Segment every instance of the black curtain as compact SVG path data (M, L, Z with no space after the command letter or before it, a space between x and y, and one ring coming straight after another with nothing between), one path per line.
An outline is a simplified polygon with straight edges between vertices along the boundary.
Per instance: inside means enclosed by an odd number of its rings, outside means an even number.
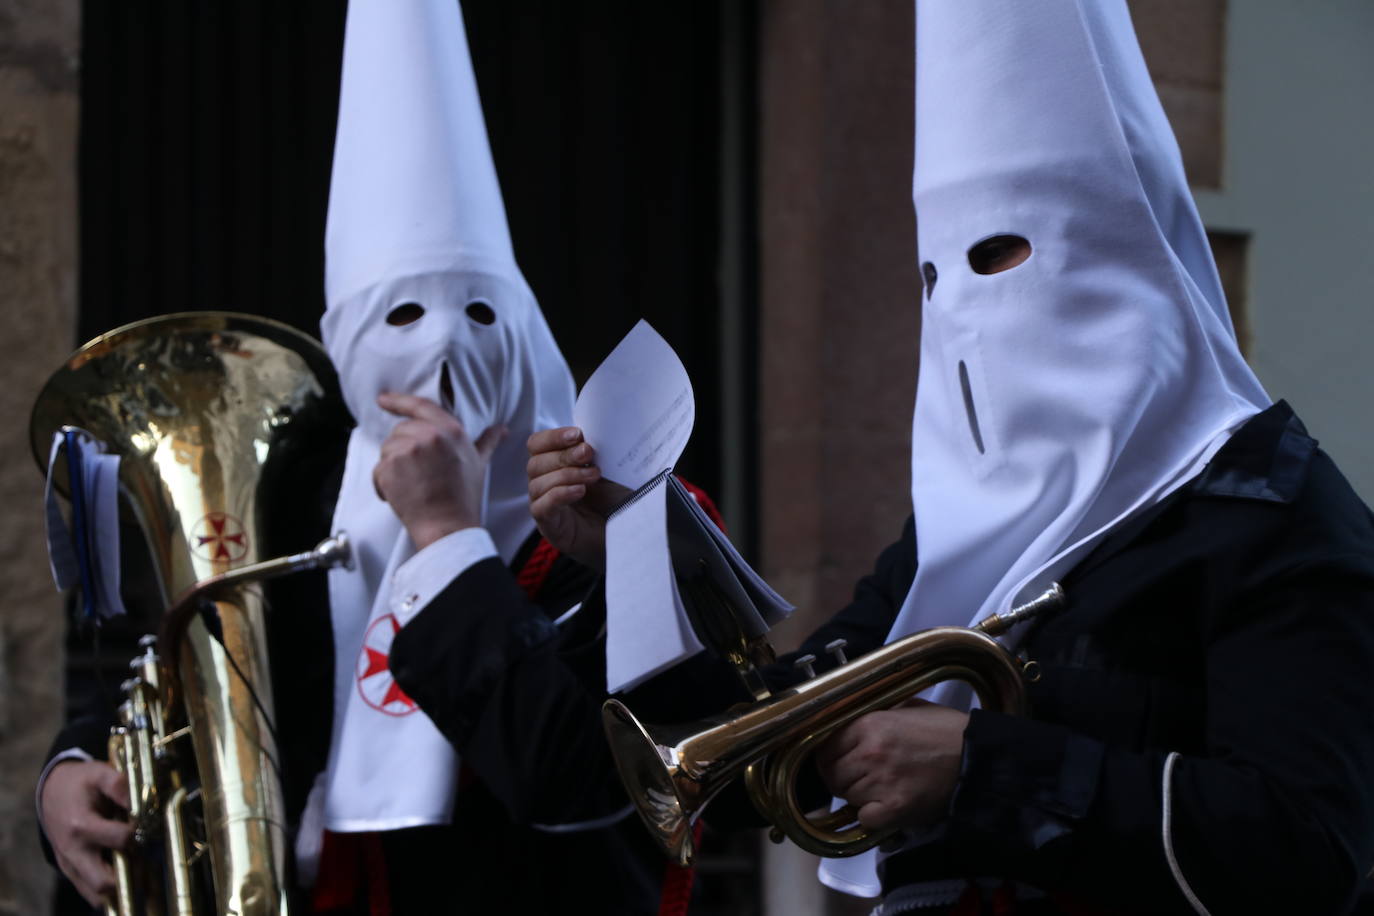
M87 0L84 4L81 137L81 340L137 318L181 310L228 309L275 317L316 335L322 308L323 239L345 8L339 0L128 0ZM720 414L717 351L722 15L739 18L739 7L693 0L662 3L471 0L462 6L518 258L580 383L638 317L648 318L682 356L696 388L699 421L681 471L710 490L719 486L720 437L709 419Z

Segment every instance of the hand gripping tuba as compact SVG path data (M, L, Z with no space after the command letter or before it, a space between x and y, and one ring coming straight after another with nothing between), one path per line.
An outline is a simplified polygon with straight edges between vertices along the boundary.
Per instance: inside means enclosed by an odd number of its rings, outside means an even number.
M269 560L260 556L270 514L295 510L275 482L304 452L341 439L348 422L332 367L317 342L276 321L231 313L197 312L147 319L101 335L75 352L47 383L33 407L30 439L42 466L55 432L69 425L82 428L121 456L119 491L146 539L163 605L158 635L144 637L109 744L110 761L128 780L136 847L149 854L115 854L118 899L106 907L109 913L201 913L276 916L287 913L287 842L264 621L265 607L257 581L295 571L349 563L346 538L330 538L315 550ZM54 482L65 490L66 470L57 467ZM160 876L152 866L159 857L166 864Z
M755 808L772 824L775 843L785 835L803 849L824 857L852 856L877 845L896 830L870 831L856 824L856 811L850 806L813 818L804 810L796 792L797 773L811 752L835 731L866 713L899 705L932 685L952 679L969 683L984 707L1014 714L1024 713L1023 665L993 638L1020 622L1064 601L1057 583L1037 599L971 627L939 627L908 636L821 675L756 703L686 725L645 727L622 702L608 699L603 708L603 722L620 776L644 823L670 858L685 867L695 854L692 826L712 797L742 773Z

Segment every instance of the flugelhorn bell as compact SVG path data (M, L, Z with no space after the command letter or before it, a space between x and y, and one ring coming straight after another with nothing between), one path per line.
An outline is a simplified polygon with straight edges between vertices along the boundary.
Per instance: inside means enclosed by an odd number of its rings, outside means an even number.
M803 849L824 857L852 856L874 846L895 831L870 831L855 823L855 811L848 806L815 818L808 815L796 794L797 773L814 748L842 726L871 711L896 706L937 683L955 679L970 684L983 707L1018 715L1025 712L1023 665L994 638L1034 614L1063 604L1063 592L1056 583L1036 600L970 627L940 627L913 634L821 675L745 707L683 725L644 726L620 700L608 700L603 706L603 723L620 776L645 825L668 856L680 865L690 865L695 853L692 826L712 798L734 779L743 776L755 808L774 825L774 840L786 836Z

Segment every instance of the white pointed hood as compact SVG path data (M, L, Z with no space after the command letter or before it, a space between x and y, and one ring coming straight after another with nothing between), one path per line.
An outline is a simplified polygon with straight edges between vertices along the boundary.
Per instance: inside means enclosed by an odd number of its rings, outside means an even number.
M1038 572L1072 545L1086 546L1127 513L1159 499L1195 473L1238 425L1270 402L1238 351L1208 244L1184 177L1181 158L1137 46L1124 0L966 0L918 2L914 193L920 258L936 276L924 292L920 375L913 427L912 492L920 554L918 577L893 635L936 623L967 623L1003 609L1040 584ZM1023 237L1033 250L1026 262L998 274L975 273L967 254L974 245L998 234Z
M914 198L923 273L936 279L923 290L921 358L912 440L912 491L920 566L889 640L936 625L966 625L1025 600L1069 570L1114 524L1165 496L1193 476L1239 425L1270 402L1238 350L1209 248L1186 182L1177 146L1141 56L1124 0L917 0ZM980 275L970 266L969 249L1000 234L1022 237L1033 249L1029 259L1005 272ZM871 877L857 877L851 865L827 863L822 875L833 887L877 892ZM953 706L967 703L962 689L950 683L932 696Z
M452 409L474 440L491 425L504 424L510 431L491 459L483 521L504 560L510 561L534 526L528 512L524 444L531 431L570 424L574 390L570 374L515 260L457 0L350 0L326 237L326 307L321 336L339 372L344 398L358 423L351 439L335 521L356 543L359 571L330 573L330 593L336 645L335 723L329 765L326 825L335 830L381 829L447 821L457 772L452 749L424 715L389 691L362 688L366 652L390 645L386 621L392 574L415 551L398 519L375 494L371 478L381 443L399 420L375 405L382 390L420 394L442 403L441 378L447 372L454 396ZM409 324L388 323L388 316L412 315L424 312Z

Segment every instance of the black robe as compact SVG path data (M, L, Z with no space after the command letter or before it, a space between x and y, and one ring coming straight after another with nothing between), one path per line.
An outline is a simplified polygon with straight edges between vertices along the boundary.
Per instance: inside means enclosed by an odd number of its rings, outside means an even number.
M1184 877L1210 913L1325 914L1373 910L1374 889L1366 878L1374 860L1374 582L1374 517L1282 401L1246 423L1193 481L1114 531L1063 579L1068 607L1037 621L1021 647L1041 667L1042 678L1028 685L1031 714L1023 718L974 710L965 733L963 770L941 838L888 857L882 870L885 892L915 881L954 878L1014 879L1050 893L1029 912L1192 914L1167 865L1161 836L1162 770L1168 752L1181 754L1172 776L1172 845ZM822 646L835 637L847 638L852 656L881 644L915 575L917 549L910 519L899 542L889 547L855 591L855 600L800 647L830 664Z

